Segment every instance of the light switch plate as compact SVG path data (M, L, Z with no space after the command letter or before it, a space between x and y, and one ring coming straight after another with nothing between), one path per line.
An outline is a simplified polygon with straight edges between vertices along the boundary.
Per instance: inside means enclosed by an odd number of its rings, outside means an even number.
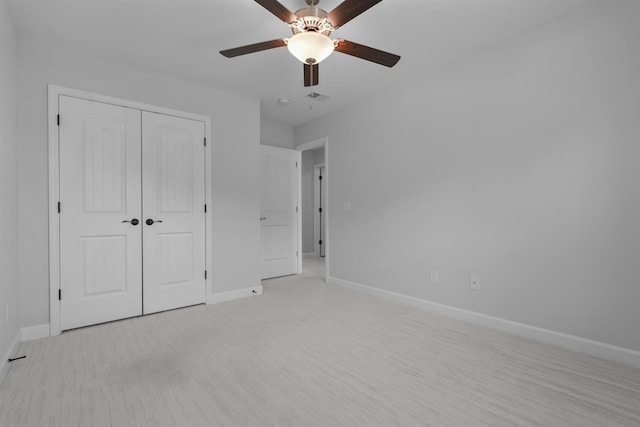
M438 284L439 282L439 274L438 270L432 269L430 269L430 282L434 284Z

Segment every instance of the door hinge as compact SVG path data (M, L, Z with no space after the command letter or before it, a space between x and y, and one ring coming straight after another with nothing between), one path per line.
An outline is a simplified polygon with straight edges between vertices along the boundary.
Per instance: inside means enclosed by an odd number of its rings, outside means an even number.
M57 126L60 126L60 114L57 114Z
M207 204L205 204L204 207L204 211L206 214L207 210Z
M296 205L296 212L298 212L298 207Z
M324 178L321 176L319 176L319 180L322 180Z
M319 208L319 212L322 213L323 212L322 208Z
M204 277L206 281L207 278L207 270L204 271Z
M319 244L322 245L323 243L323 241L321 240L319 240Z
M204 139L204 145L206 148L207 143L206 136Z
M59 296L59 301L61 301L61 289L59 289L58 298Z
M297 167L298 167L298 163L296 160L295 165Z
M61 213L61 203L59 200L57 203L57 212L60 213Z

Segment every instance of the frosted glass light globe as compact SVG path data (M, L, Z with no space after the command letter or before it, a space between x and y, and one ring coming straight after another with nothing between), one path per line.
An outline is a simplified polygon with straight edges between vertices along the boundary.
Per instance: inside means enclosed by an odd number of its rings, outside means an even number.
M334 43L328 36L312 31L307 31L296 34L290 38L287 44L288 50L298 59L305 64L315 64L319 63L330 55L334 49Z

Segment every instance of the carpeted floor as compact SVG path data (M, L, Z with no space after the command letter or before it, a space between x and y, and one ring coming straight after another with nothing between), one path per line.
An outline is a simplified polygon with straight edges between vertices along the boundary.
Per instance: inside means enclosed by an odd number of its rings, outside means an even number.
M323 283L322 259L305 259L305 274L264 281L264 295L210 306L198 306L76 330L51 338L23 343L19 352L29 357L12 363L7 378L0 388L0 426L379 426L640 426L640 371L456 321Z

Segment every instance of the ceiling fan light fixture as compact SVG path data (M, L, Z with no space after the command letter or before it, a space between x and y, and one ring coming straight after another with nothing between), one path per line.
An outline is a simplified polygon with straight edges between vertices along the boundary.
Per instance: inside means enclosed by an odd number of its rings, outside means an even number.
M392 68L400 59L400 56L346 40L341 39L331 40L331 33L377 4L383 0L344 0L328 13L317 6L320 0L306 0L307 7L293 13L278 0L254 0L276 17L289 26L293 35L290 39L286 38L281 38L219 51L221 55L229 58L286 46L293 56L303 63L304 87L318 86L319 82L319 69L318 64L328 57L335 50L341 53Z
M327 36L314 31L308 31L295 34L287 41L287 47L291 54L303 63L311 65L316 64L327 58L334 51L334 42Z

